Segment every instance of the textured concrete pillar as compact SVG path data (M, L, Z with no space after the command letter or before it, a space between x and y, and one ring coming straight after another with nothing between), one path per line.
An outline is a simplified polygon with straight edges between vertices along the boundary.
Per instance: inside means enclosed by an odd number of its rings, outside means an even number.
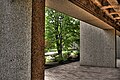
M96 66L111 67L115 67L115 30L104 30L97 28L94 26L87 23L81 21L80 24L81 22L80 29L80 64L83 65Z
M117 38L117 58L120 59L120 37L118 35Z
M33 0L32 9L33 7L33 13L32 18L33 16L32 23L32 80L44 80L44 40L45 42L44 37L45 30L44 32L45 28L45 0Z
M32 13L32 0L0 0L0 80L30 80L31 78L31 27L32 17L31 19Z

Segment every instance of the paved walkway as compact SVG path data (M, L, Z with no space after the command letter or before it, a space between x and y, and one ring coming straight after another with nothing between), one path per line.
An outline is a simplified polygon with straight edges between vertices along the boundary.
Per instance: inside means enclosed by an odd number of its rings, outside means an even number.
M74 62L72 63L71 63L55 67L48 69L45 70L45 80L120 80L120 68L111 68L95 67L81 66L80 67L79 62ZM120 59L118 62L120 63Z

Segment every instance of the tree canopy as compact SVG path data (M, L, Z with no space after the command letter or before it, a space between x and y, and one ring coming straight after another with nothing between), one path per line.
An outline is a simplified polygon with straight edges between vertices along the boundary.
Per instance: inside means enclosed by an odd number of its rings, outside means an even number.
M57 49L58 53L61 54L62 52L62 50L68 50L68 49L73 47L73 43L78 44L79 47L80 42L79 44L80 36L80 21L74 18L59 12L52 9L46 8L45 19L45 32L46 48L47 50L52 49Z

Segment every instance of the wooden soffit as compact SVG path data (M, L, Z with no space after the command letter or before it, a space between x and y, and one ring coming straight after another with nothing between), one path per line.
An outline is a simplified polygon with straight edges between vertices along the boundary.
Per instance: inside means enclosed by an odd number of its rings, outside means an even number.
M120 31L120 6L117 0L68 0L71 2L76 5L85 10L96 17L100 19L114 28L119 31Z

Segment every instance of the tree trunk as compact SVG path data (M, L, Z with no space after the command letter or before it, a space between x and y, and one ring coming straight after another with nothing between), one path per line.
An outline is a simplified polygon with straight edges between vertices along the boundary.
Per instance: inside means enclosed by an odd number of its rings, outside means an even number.
M59 23L59 16L56 16L56 18L55 23L56 21L55 28L55 32L56 30L55 36L56 40L57 50L61 60L62 60L62 36L61 27L61 23ZM59 28L59 24L60 26L60 31Z

